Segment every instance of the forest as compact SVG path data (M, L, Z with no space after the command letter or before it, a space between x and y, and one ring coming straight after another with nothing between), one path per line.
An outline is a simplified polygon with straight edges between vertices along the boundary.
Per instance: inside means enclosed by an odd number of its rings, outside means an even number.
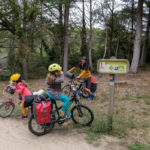
M13 72L19 72L23 74L24 79L31 79L45 77L49 64L54 63L58 63L63 66L64 73L65 72L74 65L79 62L82 56L87 56L89 65L92 72L96 72L97 60L101 58L109 59L112 55L118 58L128 59L130 63L130 73L137 73L139 66L143 66L150 63L150 44L149 40L150 18L150 0L0 0L0 58L7 57L7 65L4 69L0 69L0 79L3 80L7 79Z

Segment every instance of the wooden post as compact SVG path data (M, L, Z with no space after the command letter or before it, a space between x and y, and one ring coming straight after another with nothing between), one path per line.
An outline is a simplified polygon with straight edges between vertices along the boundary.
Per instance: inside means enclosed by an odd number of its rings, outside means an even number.
M108 129L111 130L112 130L113 126L113 119L114 105L114 100L115 86L115 74L110 74L110 98L109 102L108 115Z

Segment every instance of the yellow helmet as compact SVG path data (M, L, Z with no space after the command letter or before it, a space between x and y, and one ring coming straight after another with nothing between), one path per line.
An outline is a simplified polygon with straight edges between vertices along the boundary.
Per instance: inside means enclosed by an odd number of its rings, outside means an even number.
M15 82L20 80L21 79L21 75L18 73L13 74L10 78L10 81L15 81Z
M58 64L54 64L56 63L52 64L48 67L48 71L53 72L57 71L61 71L62 69L62 67Z

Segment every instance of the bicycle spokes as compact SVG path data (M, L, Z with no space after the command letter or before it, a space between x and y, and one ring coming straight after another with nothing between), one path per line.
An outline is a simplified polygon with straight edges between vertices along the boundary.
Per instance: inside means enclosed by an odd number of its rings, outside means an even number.
M11 105L11 103L7 104L6 103L5 109L6 111L10 109Z

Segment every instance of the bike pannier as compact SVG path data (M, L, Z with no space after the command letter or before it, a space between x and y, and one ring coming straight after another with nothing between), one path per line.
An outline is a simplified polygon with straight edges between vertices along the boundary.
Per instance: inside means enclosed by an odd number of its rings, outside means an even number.
M33 107L34 116L38 124L44 124L50 122L51 117L50 119L51 106L51 102L49 101L42 101L40 102L34 102Z

